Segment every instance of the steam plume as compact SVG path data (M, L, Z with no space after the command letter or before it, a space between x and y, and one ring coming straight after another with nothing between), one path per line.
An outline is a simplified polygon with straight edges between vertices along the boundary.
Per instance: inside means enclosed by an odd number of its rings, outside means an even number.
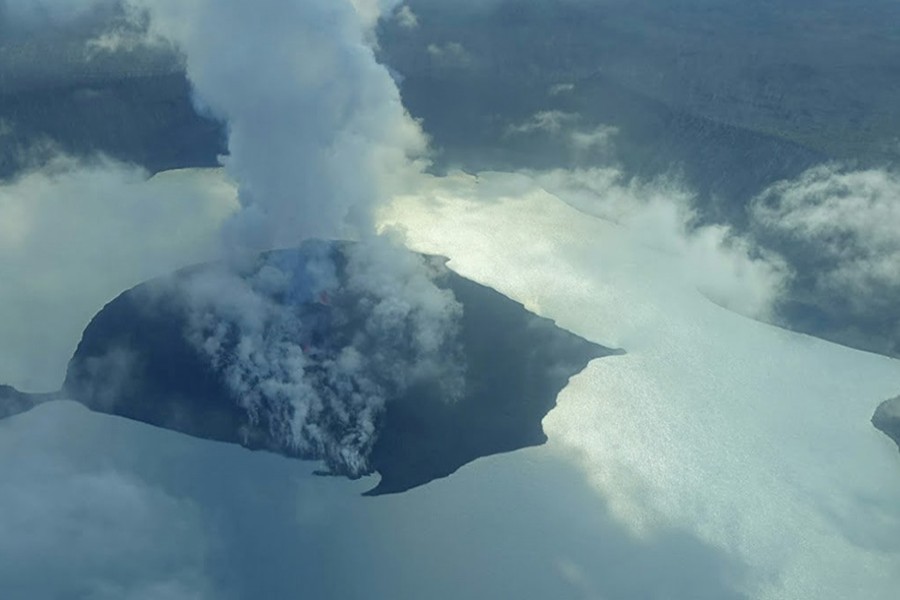
M152 18L151 31L174 41L185 54L187 70L199 105L229 123L229 153L223 164L239 185L243 209L228 229L228 245L252 249L294 245L303 238L360 236L370 232L372 208L386 195L392 178L411 169L410 158L422 154L426 145L420 129L404 110L397 88L386 69L377 63L366 39L376 9L390 8L386 2L321 0L293 2L263 0L259 2L217 1L144 0Z
M449 396L458 392L461 371L452 352L460 306L452 295L436 287L425 259L409 256L375 235L373 212L398 181L417 171L416 159L427 149L423 133L402 107L397 87L385 67L377 63L370 42L377 17L398 3L384 0L225 1L135 0L151 17L151 34L170 40L182 50L199 107L228 122L229 154L222 162L239 187L240 210L224 229L223 244L229 258L254 250L295 245L310 238L362 238L363 244L346 249L343 279L338 282L334 257L325 252L300 266L265 264L249 279L228 273L195 282L186 295L196 311L188 337L225 376L252 424L286 448L326 460L331 468L354 476L367 473L367 456L377 436L378 421L386 402L425 376L447 382ZM317 294L341 295L340 284L364 319L356 334L343 336L329 329L325 345L315 340L320 318L307 311ZM348 319L341 309L332 306L329 318ZM309 281L301 293L294 284L298 276Z

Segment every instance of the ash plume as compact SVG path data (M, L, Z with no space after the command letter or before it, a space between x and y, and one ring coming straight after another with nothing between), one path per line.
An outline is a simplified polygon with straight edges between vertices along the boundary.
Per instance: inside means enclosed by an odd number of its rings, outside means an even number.
M242 210L227 229L227 245L233 249L263 249L275 246L290 246L310 237L358 237L371 232L371 212L401 176L415 170L415 161L426 149L424 134L403 108L396 85L383 65L378 64L368 40L374 10L391 8L384 3L343 0L288 2L265 0L259 2L146 0L140 4L150 12L152 34L172 41L181 49L198 107L228 122L228 153L222 164L239 185Z
M232 269L193 281L184 294L193 311L186 336L223 376L249 418L248 436L263 435L304 456L323 459L331 469L356 477L369 472L367 461L386 402L424 379L437 379L450 400L461 393L463 367L454 343L461 306L450 293L437 287L426 261L400 248L396 242L376 235L373 216L377 206L406 178L418 174L427 146L423 133L401 104L398 90L386 67L377 63L371 44L378 16L394 9L397 2L358 0L283 2L135 0L131 6L148 14L150 35L172 42L182 53L197 106L228 124L228 153L221 162L239 188L240 211L223 227L222 247ZM303 266L264 264L250 274L240 272L249 252L292 246L313 238L361 239L340 261L325 253Z

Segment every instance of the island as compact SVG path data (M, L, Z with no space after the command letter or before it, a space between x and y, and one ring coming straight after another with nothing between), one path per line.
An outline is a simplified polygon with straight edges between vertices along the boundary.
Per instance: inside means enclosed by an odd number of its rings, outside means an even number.
M402 492L448 475L475 459L545 443L542 420L554 407L560 390L593 359L623 353L583 339L526 310L522 304L451 271L442 257L418 255L428 267L431 280L461 307L452 332L425 369L403 341L405 330L367 338L364 333L374 319L372 302L348 283L347 255L357 246L350 242L310 241L297 248L260 253L236 266L220 262L193 266L129 289L107 304L90 322L70 362L62 391L36 398L7 388L0 390L0 416L20 412L48 399L67 398L102 413L113 414L197 437L324 463L323 474L355 478L377 473L381 479L368 495ZM237 362L264 360L245 350L241 321L201 311L188 300L194 290L220 275L251 284L254 302L277 308L280 322L268 317L254 326L267 335L274 327L283 329L279 359L302 373L297 381L281 382L271 367L251 372ZM352 346L357 361L370 360L351 379L334 375ZM321 269L323 259L335 270L329 291L317 291L309 279ZM196 336L199 318L208 330L217 330L214 355L210 353L211 337ZM292 425L303 417L304 444L291 441ZM313 400L282 402L293 395ZM343 460L352 450L360 455L354 460Z

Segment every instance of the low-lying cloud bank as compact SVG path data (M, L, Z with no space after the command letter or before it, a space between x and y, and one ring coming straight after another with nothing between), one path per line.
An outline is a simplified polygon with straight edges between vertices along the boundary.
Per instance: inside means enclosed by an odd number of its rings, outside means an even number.
M894 168L855 169L845 165L827 164L810 169L794 179L776 182L747 202L746 219L739 224L709 222L709 215L698 212L698 195L678 177L659 177L649 180L626 176L616 160L617 129L602 126L586 127L577 114L545 110L507 129L508 136L527 136L542 133L567 145L576 168L519 172L515 176L491 174L492 191L502 194L532 186L550 193L587 214L611 220L630 230L635 239L681 258L685 277L713 301L740 313L851 346L890 355L900 355L900 312L896 300L900 290L900 178ZM595 149L586 163L583 151Z
M84 326L102 305L130 286L188 264L211 259L219 253L218 228L237 207L232 184L219 173L207 171L173 171L149 178L138 168L106 160L85 163L59 156L47 168L22 175L17 180L0 185L0 314L0 381L32 392L57 390Z
M749 228L740 230L725 224L699 225L693 194L677 181L626 179L617 168L566 170L527 174L533 183L586 213L614 221L629 229L635 240L681 258L685 277L710 299L737 312L851 346L890 355L900 355L900 247L900 176L891 169L856 170L836 165L823 165L803 173L799 178L774 184L749 203Z
M313 465L181 435L125 419L91 413L76 403L58 402L0 423L0 593L5 598L55 598L75 595L93 600L236 600L259 597L276 598L337 598L349 600L456 600L461 597L579 600L598 597L642 598L672 595L700 600L742 600L747 597L734 588L747 575L735 559L678 528L661 532L651 544L634 536L609 511L577 469L540 448L481 459L449 477L409 492L373 499L360 496L374 482L315 477Z
M625 177L616 167L528 173L535 185L585 213L619 224L635 242L676 258L684 278L711 300L738 313L763 320L770 320L772 307L790 276L789 268L779 256L756 247L751 241L726 225L694 225L698 216L692 207L693 195L677 182L668 180L648 181Z
M777 249L791 261L797 276L790 294L784 299L799 302L803 308L797 317L820 322L821 331L814 331L837 341L889 354L900 355L900 308L896 300L900 295L900 174L890 169L855 170L835 165L825 165L808 171L796 180L775 184L754 200L750 208L755 236L763 243Z
M777 254L760 248L749 238L724 225L695 226L696 214L692 208L693 195L677 182L667 180L645 181L627 177L616 167L603 168L539 171L463 173L455 172L446 177L423 177L410 195L422 195L436 200L445 197L467 198L474 203L492 203L511 198L544 197L561 201L586 214L615 224L630 241L671 257L681 277L713 302L746 316L763 320L771 320L773 308L791 277L790 267Z

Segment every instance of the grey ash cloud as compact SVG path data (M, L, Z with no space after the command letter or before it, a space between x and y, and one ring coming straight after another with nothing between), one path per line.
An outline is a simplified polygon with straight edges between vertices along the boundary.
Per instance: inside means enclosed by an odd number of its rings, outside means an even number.
M305 457L324 459L330 469L355 477L371 472L369 456L377 439L387 403L424 381L439 385L445 402L453 402L465 392L465 366L458 329L462 308L449 289L436 287L439 267L382 239L362 245L351 245L338 254L328 245L312 245L305 260L274 257L249 276L242 276L231 269L213 270L188 280L183 290L188 316L186 336L223 376L227 388L248 417L243 442L251 446L260 442L252 437L261 434L265 443Z

